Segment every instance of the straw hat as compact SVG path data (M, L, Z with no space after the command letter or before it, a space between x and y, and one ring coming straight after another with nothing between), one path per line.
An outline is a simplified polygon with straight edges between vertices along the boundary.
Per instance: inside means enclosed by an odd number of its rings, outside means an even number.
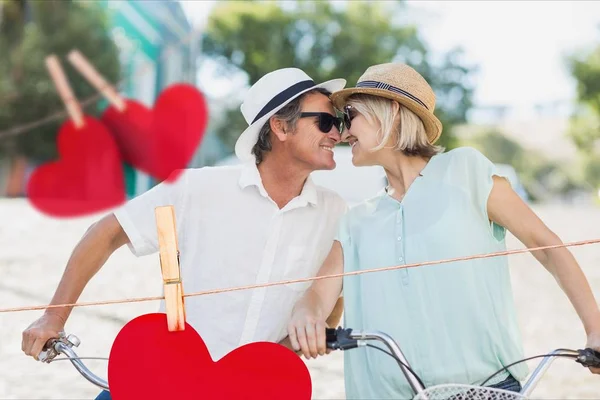
M337 109L342 110L347 101L348 97L354 94L368 94L388 98L396 101L416 114L423 121L430 143L435 143L441 135L442 129L442 124L434 114L435 104L435 95L431 87L421 75L408 65L400 63L386 63L369 67L358 81L356 87L345 89L332 93L331 100Z
M235 147L235 152L238 158L243 161L254 160L254 156L251 152L258 139L259 133L263 125L279 110L299 96L313 89L322 88L330 92L334 92L343 89L346 83L346 79L334 79L318 84L302 70L297 68L282 68L269 73L261 78L250 88L240 109L249 126L244 131L237 140Z

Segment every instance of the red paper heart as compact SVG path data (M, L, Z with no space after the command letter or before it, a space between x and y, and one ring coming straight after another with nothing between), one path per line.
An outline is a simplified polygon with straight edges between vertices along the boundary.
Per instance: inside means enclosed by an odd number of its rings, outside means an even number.
M70 119L62 125L57 136L57 148L60 160L43 164L34 170L28 182L27 193L29 201L40 211L51 216L66 217L81 216L117 206L126 200L124 175L121 160L116 143L104 125L93 117L84 116L84 126L78 129Z
M263 342L249 344L234 350L217 362L213 361L203 341L196 331L187 322L184 331L168 332L166 314L145 314L127 323L118 334L111 349L108 365L108 379L112 400L148 399L258 399L262 400L275 399L303 400L310 399L312 391L311 378L304 362L293 352L278 344Z
M181 171L170 174L175 171L185 169L193 156L203 136L208 119L208 112L206 102L200 91L188 84L175 84L165 89L158 98L152 110L140 103L132 100L126 100L126 109L122 112L111 106L104 113L102 117L103 122L108 126L115 138L125 161L142 171L160 180L175 180Z

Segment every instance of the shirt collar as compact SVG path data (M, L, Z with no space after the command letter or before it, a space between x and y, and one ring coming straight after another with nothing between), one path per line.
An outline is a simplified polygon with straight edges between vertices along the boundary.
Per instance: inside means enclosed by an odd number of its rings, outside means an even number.
M263 185L261 177L254 160L243 165L241 174L239 180L239 186L243 189L249 186L256 186L263 197L269 197ZM309 175L306 180L299 198L300 201L304 200L305 202L314 205L318 205L318 200L317 189L310 175Z
M316 186L313 181L311 176L309 175L307 178L300 196L301 198L305 198L308 203L315 205L319 204L318 203L317 199L318 199Z
M391 198L390 197L387 192L387 186L379 191L375 199L374 206L372 210L372 212L378 211L379 210L386 204L391 201L395 200Z
M268 196L264 187L257 167L254 161L251 161L243 164L242 169L239 180L239 186L243 189L249 186L257 186L260 192L264 197Z
M386 204L397 204L397 201L388 194L388 189L389 185L379 191L376 198L374 206L373 211L374 212L378 210ZM413 185L420 179L424 177L427 170L431 165L433 160L437 158L437 155L433 155L430 159L413 183Z

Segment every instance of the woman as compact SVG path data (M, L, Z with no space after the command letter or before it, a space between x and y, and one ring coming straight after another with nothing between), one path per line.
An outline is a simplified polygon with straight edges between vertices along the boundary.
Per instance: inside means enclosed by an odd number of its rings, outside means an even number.
M326 275L389 266L439 260L505 250L506 228L529 248L562 243L560 239L530 210L486 157L472 148L460 148L445 152L434 144L441 134L442 125L434 115L435 95L425 80L414 69L402 64L385 64L370 67L355 86L332 94L334 105L345 112L346 131L343 138L352 146L353 162L356 166L381 165L385 170L390 185L381 194L351 209L342 219L337 237L318 275ZM324 321L343 290L345 305L345 326L355 329L380 330L392 336L400 345L405 355L426 386L444 383L480 384L496 371L524 357L512 294L506 256L473 260L315 281L296 305L288 329L292 346L308 358L325 354ZM362 348L345 353L345 377L347 398L410 398L414 395L394 359L380 352ZM588 337L588 346L600 349L600 311L584 275L568 249L559 248L532 253L555 278L570 300L582 321ZM528 372L525 363L520 363L486 384L516 392Z

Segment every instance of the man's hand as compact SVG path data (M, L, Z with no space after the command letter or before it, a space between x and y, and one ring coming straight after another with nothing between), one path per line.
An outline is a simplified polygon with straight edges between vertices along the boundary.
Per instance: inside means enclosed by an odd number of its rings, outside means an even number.
M586 348L591 348L596 351L600 352L600 332L596 333L592 333L588 336L587 341ZM600 368L589 368L592 373L595 374L599 374L600 376Z
M114 251L130 241L116 218L112 213L91 225L74 249L68 262L58 287L50 303L52 305L75 303L89 281L101 268ZM39 354L48 340L59 337L59 332L62 331L71 311L72 307L49 308L43 316L36 320L22 333L22 349L25 354L34 357L37 361Z
M44 315L32 323L22 334L22 349L25 354L32 357L36 360L38 360L38 356L49 339L55 338L59 338L59 332L63 331L65 323L64 319L57 314L45 313Z

